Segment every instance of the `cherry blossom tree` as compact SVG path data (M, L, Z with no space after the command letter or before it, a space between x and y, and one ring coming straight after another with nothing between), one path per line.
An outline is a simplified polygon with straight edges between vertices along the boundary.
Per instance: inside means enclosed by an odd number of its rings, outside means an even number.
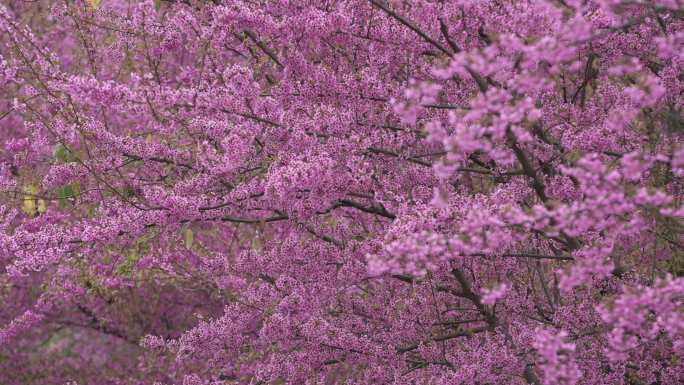
M684 5L678 0L147 0L1 0L0 17L0 384L215 384L478 384L606 384L659 385L684 383L684 71Z

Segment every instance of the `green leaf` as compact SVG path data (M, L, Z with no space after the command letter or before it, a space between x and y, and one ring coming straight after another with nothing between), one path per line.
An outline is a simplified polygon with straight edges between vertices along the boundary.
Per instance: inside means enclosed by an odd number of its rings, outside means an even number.
M187 249L191 249L194 241L194 234L192 230L188 228L186 228L183 232L185 246Z
M127 277L130 277L133 271L134 266L135 266L141 257L141 254L137 244L129 249L124 261L118 265L115 271L119 275Z
M161 7L161 0L154 0L154 7L155 11L159 11Z
M37 207L36 202L37 200L35 196L39 190L38 186L34 184L31 184L24 186L24 193L26 194L23 199L22 210L25 213L30 216L34 216L37 212Z
M73 197L74 195L73 186L70 184L63 186L64 192L66 197Z
M130 263L126 262L124 262L117 266L118 267L114 270L116 274L121 276L130 277L130 276L132 272L132 267Z
M66 190L63 187L58 189L58 204L59 208L63 209L66 208L67 204L67 202L66 198L67 198L66 194Z
M47 211L47 205L44 199L38 199L37 211L39 214L43 214L44 213Z
M57 190L59 205L60 208L67 208L67 203L69 198L75 198L79 194L80 190L80 185L77 181L72 183L68 184L61 187Z
M69 151L63 144L59 143L53 147L53 158L55 161L62 162L67 162L69 157Z

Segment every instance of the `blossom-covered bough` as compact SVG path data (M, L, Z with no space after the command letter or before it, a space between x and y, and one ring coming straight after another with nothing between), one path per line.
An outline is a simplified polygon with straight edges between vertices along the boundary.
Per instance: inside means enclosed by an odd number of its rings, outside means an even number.
M415 1L383 0L46 1L2 0L0 14L0 384L481 384L682 384L684 380L684 208L681 197L684 172L684 4L676 0L490 0Z

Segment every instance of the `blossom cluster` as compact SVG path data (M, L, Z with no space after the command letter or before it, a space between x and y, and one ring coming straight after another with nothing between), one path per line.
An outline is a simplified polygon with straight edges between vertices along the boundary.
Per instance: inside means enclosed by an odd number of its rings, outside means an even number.
M5 0L0 5L0 384L59 384L81 385L374 384L676 385L684 383L684 6L678 0L249 0L103 0L49 1Z

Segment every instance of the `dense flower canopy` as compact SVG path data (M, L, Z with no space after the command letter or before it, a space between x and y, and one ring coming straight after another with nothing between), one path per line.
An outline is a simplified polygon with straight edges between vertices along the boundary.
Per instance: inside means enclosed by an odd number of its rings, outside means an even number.
M608 384L659 385L684 383L684 40L684 3L677 0L99 0L54 1L0 0L0 384L37 384L253 384L479 384Z

